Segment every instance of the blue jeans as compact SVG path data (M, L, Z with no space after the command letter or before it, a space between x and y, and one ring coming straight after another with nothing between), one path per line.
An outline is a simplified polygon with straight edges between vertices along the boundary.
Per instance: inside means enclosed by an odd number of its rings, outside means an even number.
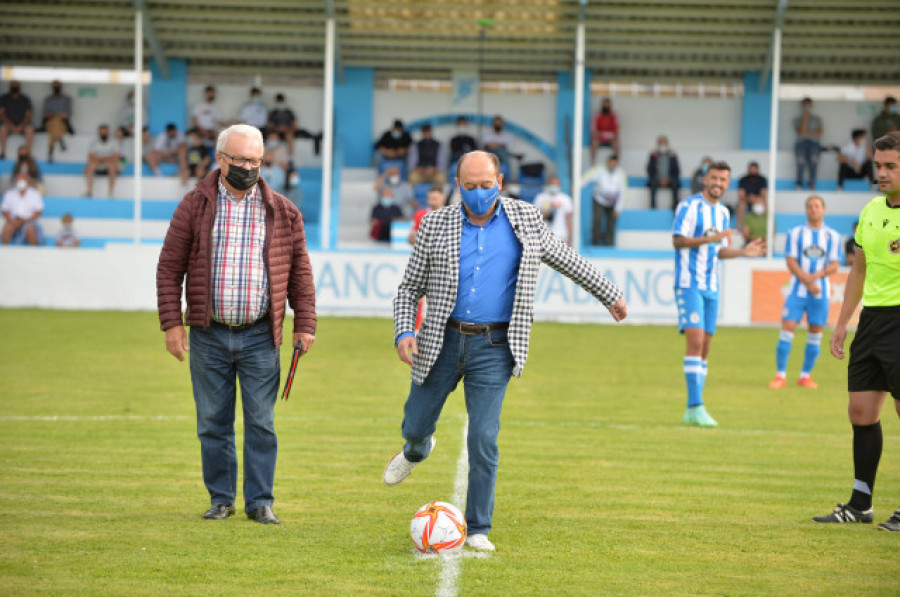
M245 512L249 513L261 506L273 504L272 492L277 452L277 441L274 425L274 410L280 379L279 351L275 348L270 325L266 317L253 327L238 331L232 331L222 326L192 327L190 331L190 369L197 414L197 431L201 446L201 456L204 482L209 492L212 504L234 504L236 495L237 465L234 428L236 397L236 379L240 382L244 424L244 481L243 485Z
M466 407L469 418L467 442L469 465L466 517L469 534L486 534L490 531L494 504L494 495L499 459L498 438L502 404L514 363L509 347L506 331L497 331L482 335L464 335L448 328L445 333L444 344L437 360L421 387L413 383L405 405L402 433L405 440L404 453L409 461L422 461L428 456L437 421L448 396L463 377Z
M808 165L810 189L815 187L818 161L821 148L818 140L810 139L796 141L795 147L796 169L796 182L797 186L802 186L803 180L804 168Z

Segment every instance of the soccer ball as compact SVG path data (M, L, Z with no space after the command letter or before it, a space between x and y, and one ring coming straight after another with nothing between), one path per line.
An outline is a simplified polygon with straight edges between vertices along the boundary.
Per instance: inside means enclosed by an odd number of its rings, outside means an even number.
M462 546L467 536L467 526L463 514L453 505L445 502L433 501L419 509L413 516L410 527L411 538L417 549L423 553L447 553Z

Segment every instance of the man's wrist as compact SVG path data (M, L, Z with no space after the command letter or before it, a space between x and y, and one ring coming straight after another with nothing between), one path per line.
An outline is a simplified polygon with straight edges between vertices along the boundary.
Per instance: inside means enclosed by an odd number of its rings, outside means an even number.
M395 340L395 347L398 346L401 340L407 337L412 337L415 335L414 332L409 331L405 332L404 332L397 336Z

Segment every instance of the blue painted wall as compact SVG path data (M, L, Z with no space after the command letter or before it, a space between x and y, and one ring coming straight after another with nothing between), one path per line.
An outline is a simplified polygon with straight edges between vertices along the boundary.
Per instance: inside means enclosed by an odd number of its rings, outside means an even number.
M174 122L180 131L185 131L188 123L187 88L187 61L183 59L168 59L170 78L164 79L157 62L154 58L150 64L152 80L149 91L149 106L153 106L149 111L149 125L151 133L155 135L165 130L166 123Z
M345 67L343 71L343 81L336 78L334 104L335 134L343 149L344 167L368 167L372 165L373 145L371 134L373 124L374 86L374 68Z
M769 136L771 121L771 107L772 89L770 76L765 87L761 92L759 86L761 72L744 72L744 94L742 110L742 120L741 149L748 150L767 150L769 146Z

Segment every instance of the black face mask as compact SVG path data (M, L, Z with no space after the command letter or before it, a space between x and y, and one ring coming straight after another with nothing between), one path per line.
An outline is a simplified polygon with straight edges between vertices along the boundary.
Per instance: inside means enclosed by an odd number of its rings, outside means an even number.
M10 93L14 95L18 94L20 91L20 87L16 86L11 86L9 89Z
M243 191L247 190L257 183L260 169L257 167L249 170L229 164L228 169L228 173L225 179L231 186L238 190Z
M101 141L106 142L108 139L109 138L108 135L102 135L101 133L100 137Z
M494 125L493 128L495 132L501 132L503 127L501 126L503 125Z
M52 89L55 96L56 95L60 95L61 93L61 87L54 86Z
M609 107L604 107L601 109L601 113L605 115L608 115L610 112L611 111Z

